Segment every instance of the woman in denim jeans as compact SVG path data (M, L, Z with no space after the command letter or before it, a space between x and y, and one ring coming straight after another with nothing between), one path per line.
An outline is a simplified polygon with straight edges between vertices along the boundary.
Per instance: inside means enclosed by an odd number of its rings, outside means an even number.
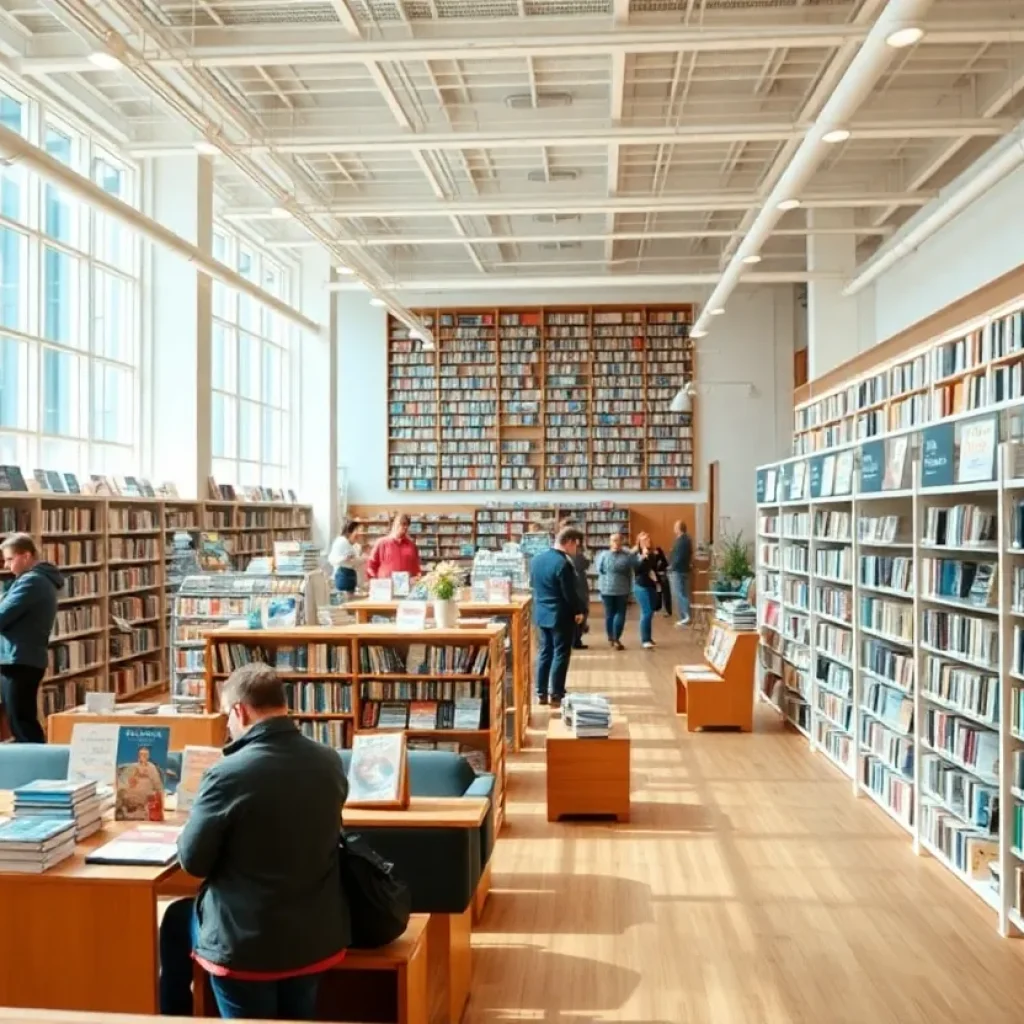
M607 638L611 647L617 650L624 650L621 638L625 623L628 601L633 575L633 554L623 548L623 538L618 532L610 536L609 549L600 553L597 559L598 588L605 611L605 621Z
M653 649L655 645L652 634L652 622L657 600L657 579L655 569L656 560L649 534L643 532L638 535L636 548L634 550L634 569L633 592L640 609L640 639L644 649Z

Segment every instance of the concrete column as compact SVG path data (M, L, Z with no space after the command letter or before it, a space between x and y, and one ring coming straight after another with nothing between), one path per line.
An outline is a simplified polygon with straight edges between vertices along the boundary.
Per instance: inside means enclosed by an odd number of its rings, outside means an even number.
M834 228L853 227L854 210L822 210L812 209L807 212L809 234L807 242L808 271L833 274L833 279L809 282L807 296L808 380L814 380L859 353L858 301L855 297L843 297L842 290L857 266L855 234L814 234L815 228Z
M154 481L173 480L183 498L205 497L207 479L211 472L211 400L212 280L187 260L158 246L152 246L149 278L151 357L147 384L151 413L150 473ZM214 178L211 158L191 155L153 159L148 166L148 214L199 248L212 254Z
M335 273L327 253L320 249L304 249L301 278L301 308L304 314L322 325L319 333L301 332L297 357L294 361L298 400L293 413L299 441L297 458L300 499L313 506L315 541L324 546L329 544L340 528L338 520L338 395L337 306L334 294L325 289Z

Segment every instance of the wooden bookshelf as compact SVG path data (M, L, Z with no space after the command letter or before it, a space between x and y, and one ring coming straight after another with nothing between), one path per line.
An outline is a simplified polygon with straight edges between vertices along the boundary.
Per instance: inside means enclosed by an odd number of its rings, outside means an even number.
M505 804L504 653L505 626L494 624L469 628L409 630L378 624L360 624L340 627L299 627L283 630L212 630L206 634L206 710L211 714L219 709L219 684L248 659L275 664L288 691L290 711L305 734L332 747L351 747L353 733L378 731L371 721L371 708L384 702L394 705L435 704L435 715L441 714L442 705L463 694L482 701L480 729L404 727L411 749L446 749L450 745L459 752L480 751L487 770L495 774L495 802L496 828L502 825ZM417 672L373 671L376 648L393 650L404 664L412 644L433 648L487 648L487 667L480 672ZM319 644L320 658L306 657L311 668L296 668L297 656L292 654L282 669L281 649L307 649ZM255 648L261 653L255 657L248 653Z
M536 492L686 490L696 488L693 413L672 413L668 405L680 387L694 380L694 350L689 335L694 313L691 306L570 307L419 310L417 314L435 333L435 349L428 348L395 319L388 319L389 489L396 491Z

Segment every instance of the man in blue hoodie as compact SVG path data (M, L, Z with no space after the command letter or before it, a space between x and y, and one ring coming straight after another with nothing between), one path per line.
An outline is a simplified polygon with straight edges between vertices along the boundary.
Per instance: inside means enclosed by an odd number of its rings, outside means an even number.
M0 602L0 699L6 711L11 732L16 742L45 743L45 734L38 720L37 697L40 683L47 669L49 641L58 606L58 592L63 586L63 576L53 564L39 560L35 542L29 534L16 533L7 537L0 545L5 567L16 578Z

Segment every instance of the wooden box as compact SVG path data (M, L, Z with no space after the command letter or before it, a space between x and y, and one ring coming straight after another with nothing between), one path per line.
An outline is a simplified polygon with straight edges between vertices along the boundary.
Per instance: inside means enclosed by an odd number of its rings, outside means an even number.
M609 738L576 739L564 724L560 717L552 717L548 726L546 752L547 819L554 822L565 816L608 816L624 822L630 819L630 737L628 721L621 718L614 718Z

